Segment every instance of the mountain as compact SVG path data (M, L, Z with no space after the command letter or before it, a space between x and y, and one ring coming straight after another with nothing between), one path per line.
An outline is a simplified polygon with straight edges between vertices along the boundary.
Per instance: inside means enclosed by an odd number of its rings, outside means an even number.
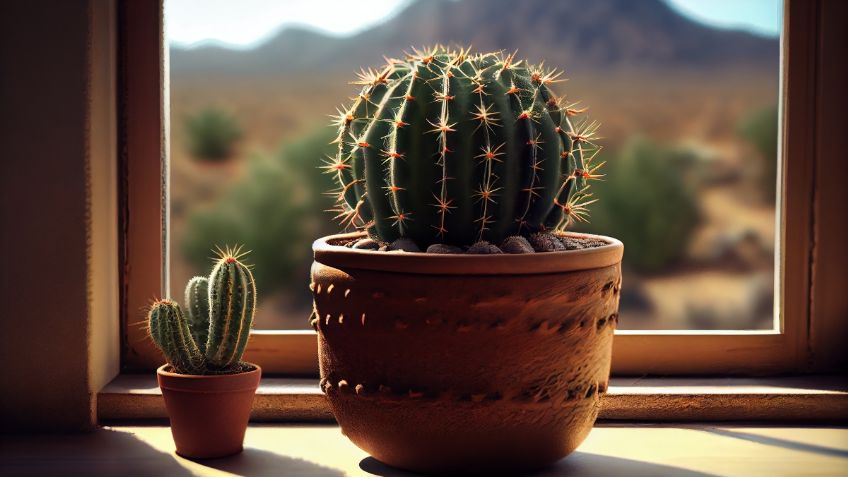
M618 67L650 67L670 65L703 69L744 65L757 68L778 68L779 41L740 31L711 28L680 15L661 0L417 0L385 23L349 37L334 37L303 28L286 28L262 44L250 50L236 50L212 45L187 49L171 47L171 69L174 76L197 74L241 75L297 73L308 71L351 71L362 65L376 65L382 63L382 55L396 56L409 47L440 43L471 45L478 51L519 49L520 56L535 62L545 58L547 64L566 67L570 73L578 69L596 71Z

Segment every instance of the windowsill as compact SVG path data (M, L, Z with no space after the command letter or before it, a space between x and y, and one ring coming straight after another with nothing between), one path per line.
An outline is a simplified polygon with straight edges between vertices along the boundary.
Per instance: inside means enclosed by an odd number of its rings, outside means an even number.
M243 454L221 459L193 461L175 455L170 429L164 426L112 427L81 435L0 437L0 466L7 475L157 475L178 476L201 475L228 475L371 476L375 475L404 477L417 475L386 467L350 443L334 425L253 424L248 428ZM551 467L532 475L549 477L622 475L633 476L679 476L696 477L735 475L843 475L848 467L848 429L836 427L790 427L700 425L597 426L575 453Z
M848 379L844 376L802 376L770 378L612 378L607 394L603 398L599 419L607 421L781 421L828 422L845 420L848 415ZM294 422L298 421L333 422L333 417L315 378L293 378L267 377L262 379L251 418L255 421ZM105 421L164 419L167 415L154 373L126 374L118 376L97 395L98 419Z

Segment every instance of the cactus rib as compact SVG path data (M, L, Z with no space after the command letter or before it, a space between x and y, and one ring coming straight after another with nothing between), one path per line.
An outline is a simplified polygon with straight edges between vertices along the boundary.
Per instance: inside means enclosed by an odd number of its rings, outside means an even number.
M191 279L186 286L185 293L184 303L186 307L186 313L191 331L197 345L201 352L205 353L209 332L209 312L208 289L208 278L199 276Z

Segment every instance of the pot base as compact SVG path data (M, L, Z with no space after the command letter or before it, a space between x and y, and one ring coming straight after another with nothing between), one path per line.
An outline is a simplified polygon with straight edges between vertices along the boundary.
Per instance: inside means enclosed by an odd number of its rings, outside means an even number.
M213 459L224 458L239 454L243 451L243 446L239 446L238 448L231 451L212 452L211 455L206 455L206 453L200 452L204 455L192 455L188 453L183 453L179 448L175 450L175 454L179 455L181 457L191 460L206 460Z
M332 391L329 396L336 416L345 435L355 444L381 462L397 468L426 473L487 473L529 471L549 466L571 453L590 432L598 412L599 395L570 400L560 399L542 403L503 400L496 402L481 402L401 397L389 399L339 395Z

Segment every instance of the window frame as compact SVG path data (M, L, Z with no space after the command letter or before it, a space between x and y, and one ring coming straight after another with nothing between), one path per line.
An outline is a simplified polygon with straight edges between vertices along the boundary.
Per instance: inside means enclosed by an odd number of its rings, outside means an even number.
M808 372L826 369L834 360L834 353L814 361L814 348L843 350L832 344L838 337L824 331L838 326L835 312L813 316L816 239L821 232L813 218L817 210L817 168L828 167L845 171L835 154L821 154L815 123L821 114L817 86L822 67L820 28L824 1L785 0L781 51L780 134L779 200L777 211L776 296L775 319L780 329L764 331L617 331L614 342L612 373L616 375L754 375ZM167 269L169 107L168 102L168 51L164 36L163 0L146 0L119 3L119 65L120 183L122 368L126 371L153 370L162 362L161 355L147 338L143 323L143 311L153 297L168 293ZM268 374L315 376L318 371L316 334L310 330L273 331L254 330L244 359L260 364Z

